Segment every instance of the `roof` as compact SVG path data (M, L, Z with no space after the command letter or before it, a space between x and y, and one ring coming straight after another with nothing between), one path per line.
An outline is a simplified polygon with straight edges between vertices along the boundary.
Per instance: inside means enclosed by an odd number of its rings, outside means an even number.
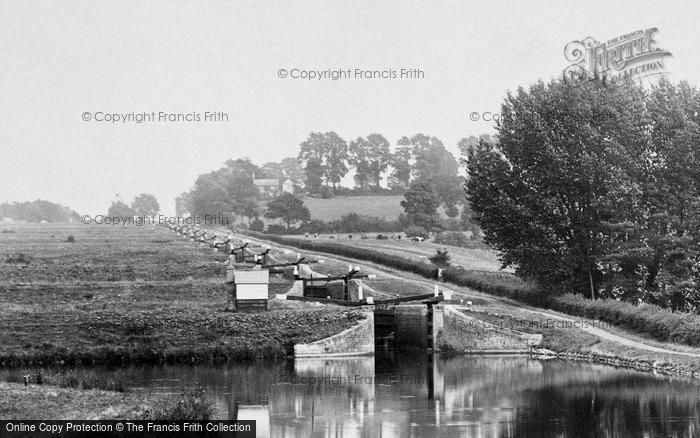
M254 185L261 187L277 186L279 183L277 179L255 179L254 181Z

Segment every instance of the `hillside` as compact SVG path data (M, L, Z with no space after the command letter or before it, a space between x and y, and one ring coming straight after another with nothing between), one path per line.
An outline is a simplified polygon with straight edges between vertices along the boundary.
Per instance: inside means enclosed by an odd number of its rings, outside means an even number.
M396 220L403 211L400 203L404 198L400 195L392 196L338 196L328 199L324 199L307 197L303 198L304 205L308 207L311 213L311 218L326 221L339 219L343 216L352 213L356 213L361 215L382 218L389 220Z

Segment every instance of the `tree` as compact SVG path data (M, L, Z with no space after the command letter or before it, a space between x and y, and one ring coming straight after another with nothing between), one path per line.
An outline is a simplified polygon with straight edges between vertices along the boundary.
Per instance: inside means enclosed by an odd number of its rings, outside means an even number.
M382 175L388 167L391 155L389 142L380 134L371 134L365 139L359 136L355 141L351 142L348 148L349 158L349 162L355 169L355 174L354 178L357 184L360 188L365 189L370 180L376 188L380 188Z
M468 171L467 198L474 213L472 218L484 229L485 241L500 251L504 266L513 266L519 276L537 280L543 288L551 290L571 290L594 298L605 276L601 264L617 242L611 228L627 223L634 229L643 214L639 206L640 185L637 177L647 160L650 120L644 109L644 92L638 87L611 86L602 81L593 81L573 86L563 81L553 81L547 84L540 82L525 90L520 88L515 95L509 94L501 109L502 119L498 127L499 137L497 145L480 140L478 147L468 150L467 165Z
M283 167L281 163L273 162L268 162L263 164L260 168L263 178L270 179L281 179L283 176Z
M458 215L457 205L461 203L463 197L462 182L459 176L459 165L452 153L448 151L437 137L419 133L410 138L404 136L399 140L397 149L392 160L393 171L392 176L392 186L397 187L407 187L409 182L422 181L429 184L436 190L445 206L445 210L454 218Z
M411 185L404 195L405 199L400 203L404 210L408 219L409 224L422 227L428 230L436 228L440 226L440 221L437 210L441 203L441 198L430 183L422 182L418 181L411 184Z
M192 204L192 197L190 192L184 192L179 196L175 198L175 213L177 217L183 217L188 214L192 212L193 209Z
M202 216L207 215L215 216L224 212L230 212L233 208L229 195L228 189L227 172L221 170L201 175L197 179L193 188L190 193L192 210L189 212L193 215L198 215Z
M285 224L288 231L291 225L292 224L301 221L306 221L310 220L310 212L307 207L305 207L302 200L289 193L285 193L280 196L272 200L267 203L267 210L265 213L265 217L272 219L281 219Z
M301 187L305 186L306 177L304 171L300 165L299 159L295 157L288 157L281 160L281 165L284 178L288 178L292 181L295 186Z
M326 180L331 183L334 191L335 192L340 183L341 179L347 174L348 170L347 166L348 154L348 148L347 143L334 132L329 132L325 134L328 150L328 156L326 164Z
M322 185L332 186L335 191L342 178L348 173L347 164L348 154L347 147L347 143L334 132L320 133L311 132L309 138L300 144L299 160L303 163L305 172L307 177L307 184L311 190L320 191Z
M228 160L227 165L228 176L226 174L227 186L226 184L227 200L230 205L230 210L240 216L248 217L249 222L260 215L257 201L260 194L258 189L253 182L257 175L264 176L264 172L259 169L247 159L240 159L236 160Z
M407 137L403 137L397 142L397 146L396 150L390 159L390 163L393 170L392 171L389 181L390 188L406 190L410 184L412 167L411 166L411 154L410 141Z
M141 194L136 196L131 204L131 208L137 216L154 216L158 213L160 209L159 204L155 196L150 194Z
M112 202L112 203L108 211L107 216L112 217L118 217L122 218L135 216L136 214L133 209L126 204L120 200Z
M358 137L355 141L351 141L348 148L349 154L349 164L354 167L355 171L354 179L357 187L365 190L370 178L370 165L368 157L370 147L368 141L362 137Z

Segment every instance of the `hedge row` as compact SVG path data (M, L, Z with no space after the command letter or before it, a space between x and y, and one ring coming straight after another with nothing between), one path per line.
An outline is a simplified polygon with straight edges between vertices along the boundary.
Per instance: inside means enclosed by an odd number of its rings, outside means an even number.
M693 346L700 346L700 315L670 311L653 305L643 304L638 306L628 302L620 302L612 300L591 300L572 294L556 295L544 294L532 285L523 282L513 275L505 273L467 270L461 267L452 266L443 271L444 281L478 290L482 292L523 302L530 305L562 312L574 316L603 321L663 342L673 342ZM251 233L260 238L303 249L334 254L347 257L369 261L397 269L412 272L428 278L435 278L437 268L423 262L387 254L379 251L358 248L333 242L321 241Z

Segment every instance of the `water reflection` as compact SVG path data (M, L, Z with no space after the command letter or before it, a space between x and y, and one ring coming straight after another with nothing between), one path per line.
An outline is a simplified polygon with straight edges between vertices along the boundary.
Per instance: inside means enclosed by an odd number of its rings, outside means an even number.
M675 379L608 367L554 360L546 361L533 360L526 357L478 356L435 357L418 353L391 353L382 356L344 359L306 359L266 365L234 365L226 367L168 367L151 369L137 368L114 371L143 386L143 390L157 392L177 392L200 381L215 399L223 417L258 420L258 436L290 437L519 437L523 436L602 437L659 436L692 437L700 434L700 383L689 379Z

